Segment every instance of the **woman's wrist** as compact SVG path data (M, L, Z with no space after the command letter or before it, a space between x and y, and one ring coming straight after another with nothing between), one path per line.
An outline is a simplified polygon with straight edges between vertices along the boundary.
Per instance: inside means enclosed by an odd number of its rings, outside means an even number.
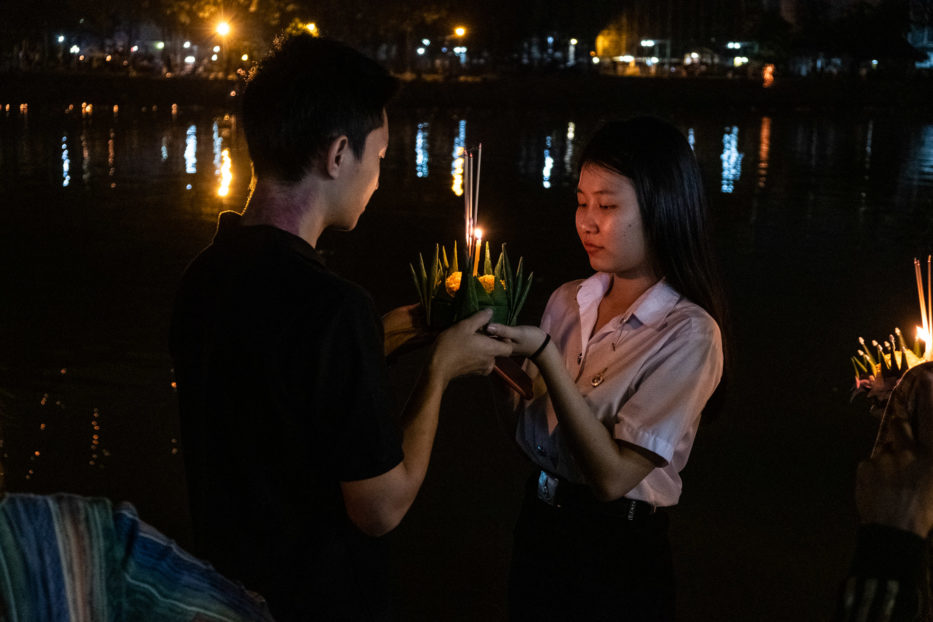
M551 341L551 337L549 333L544 333L545 336L539 347L532 353L527 357L534 362L539 355L541 355Z

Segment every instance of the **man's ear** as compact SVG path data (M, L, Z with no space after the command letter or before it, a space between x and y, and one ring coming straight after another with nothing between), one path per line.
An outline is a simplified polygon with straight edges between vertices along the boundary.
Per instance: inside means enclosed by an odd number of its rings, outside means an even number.
M334 139L329 146L326 155L325 168L327 175L333 178L338 178L342 167L346 162L350 151L348 137L344 134Z

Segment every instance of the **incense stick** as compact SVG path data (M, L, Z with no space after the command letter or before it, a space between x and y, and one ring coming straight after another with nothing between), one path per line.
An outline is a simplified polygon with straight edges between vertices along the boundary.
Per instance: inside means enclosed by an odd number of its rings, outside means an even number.
M923 288L921 267L919 259L915 259L915 273L921 313L922 329L927 336L927 339L929 335L929 320Z
M933 299L930 298L930 262L931 256L927 254L927 331L933 330ZM926 358L926 353L930 350L931 344L928 343L925 351L924 352L924 358Z
M478 221L478 203L482 148L481 143L475 150L475 156L473 150L462 149L463 164L465 225L466 229L465 234L466 247L468 262L474 255L476 240L475 232Z
M476 176L475 183L475 189L472 198L474 209L474 218L478 218L478 202L480 181L482 150L482 143L479 143L477 150ZM928 259L928 268L929 266L929 257Z

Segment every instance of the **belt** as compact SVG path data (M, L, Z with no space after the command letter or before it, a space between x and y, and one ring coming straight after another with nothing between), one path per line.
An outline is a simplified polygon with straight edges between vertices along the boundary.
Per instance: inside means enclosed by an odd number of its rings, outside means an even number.
M557 508L567 507L572 508L597 510L602 514L610 514L631 521L642 520L656 513L658 508L650 503L624 497L608 502L604 502L597 499L588 486L562 480L542 469L537 476L537 498L547 504Z

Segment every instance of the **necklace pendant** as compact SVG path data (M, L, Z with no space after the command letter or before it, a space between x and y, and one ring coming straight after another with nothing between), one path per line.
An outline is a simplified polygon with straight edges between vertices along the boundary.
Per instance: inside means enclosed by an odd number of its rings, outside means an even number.
M602 384L604 380L603 372L600 372L593 377L591 381L591 385L595 388Z

